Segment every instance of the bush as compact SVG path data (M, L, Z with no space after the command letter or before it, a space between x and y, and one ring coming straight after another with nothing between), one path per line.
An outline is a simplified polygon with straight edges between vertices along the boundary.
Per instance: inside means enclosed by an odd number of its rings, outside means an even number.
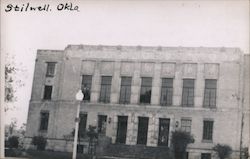
M224 159L230 156L232 152L232 148L230 146L226 145L217 144L217 145L213 147L213 149L217 154L220 159Z
M193 137L190 133L182 131L174 131L176 132L172 132L172 136L171 141L173 148L174 154L176 159L183 159L185 157L187 145L194 142L194 138Z
M19 142L18 138L20 137L17 136L12 136L8 138L8 144L9 148L18 148Z
M46 138L45 138L42 136L34 136L32 139L32 144L36 146L37 146L37 150L45 150L45 149L47 142Z

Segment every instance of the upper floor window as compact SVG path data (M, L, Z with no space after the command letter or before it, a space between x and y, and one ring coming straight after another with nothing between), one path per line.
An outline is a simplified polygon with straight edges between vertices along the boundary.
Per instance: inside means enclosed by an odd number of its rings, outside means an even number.
M43 99L47 100L51 100L52 92L53 86L45 85L44 90L44 94Z
M183 85L182 100L182 106L185 107L190 107L194 106L194 79L183 79Z
M209 120L204 120L203 123L203 140L212 140L213 132L213 121Z
M204 107L209 107L211 108L216 107L216 96L217 84L217 80L215 79L206 79L205 82L204 100L203 103Z
M161 95L160 104L163 105L168 105L166 106L172 105L173 89L173 79L169 78L163 78L162 81Z
M111 86L112 77L110 76L102 76L101 83L100 97L99 101L101 102L108 103L110 102Z
M47 112L41 112L40 115L40 126L39 130L42 131L47 131L48 129L49 116L49 112L45 111Z
M130 103L131 91L131 89L132 77L123 77L121 78L121 82L120 97L119 102L125 104Z
M190 119L181 119L181 130L186 132L191 133L191 126L192 120Z
M84 95L83 100L88 101L90 101L91 91L92 80L92 76L90 75L83 75L82 78L82 84L81 88Z
M151 103L151 99L152 85L152 78L150 77L142 77L141 89L140 94L140 103L144 103L149 104Z
M56 62L47 62L47 68L46 77L53 77L55 74L55 68Z

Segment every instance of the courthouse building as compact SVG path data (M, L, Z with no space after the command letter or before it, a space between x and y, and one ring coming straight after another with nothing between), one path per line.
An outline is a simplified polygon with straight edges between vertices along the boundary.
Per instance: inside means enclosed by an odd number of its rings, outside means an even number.
M188 158L205 159L213 157L211 148L218 143L230 145L234 151L234 156L239 157L240 148L248 147L249 143L249 56L243 54L239 48L177 47L112 46L92 45L69 45L63 50L38 50L35 67L33 85L28 116L26 138L26 148L32 147L30 142L33 136L42 135L46 137L48 142L46 149L58 151L72 151L72 141L66 141L66 136L70 134L74 128L77 108L77 103L75 96L79 89L83 90L84 96L80 110L80 133L84 132L90 125L96 126L99 134L108 136L112 139L112 143L117 143L129 145L142 145L155 147L160 146L171 146L171 131L180 130L190 132L196 141L188 146Z

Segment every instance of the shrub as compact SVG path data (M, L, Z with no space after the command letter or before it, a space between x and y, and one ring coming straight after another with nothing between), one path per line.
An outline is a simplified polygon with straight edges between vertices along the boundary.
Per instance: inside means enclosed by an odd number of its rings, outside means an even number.
M224 159L230 156L232 152L232 148L231 147L227 145L217 144L217 145L213 147L213 149L217 154L220 159Z
M182 131L174 131L176 132L172 132L172 136L171 141L173 147L174 153L176 159L183 159L185 155L186 151L187 145L194 142L194 138L193 137L190 133Z
M37 150L45 150L45 149L47 142L46 138L45 138L42 136L34 136L32 139L32 144L36 146L37 148Z
M18 148L19 142L18 138L20 137L17 136L12 136L8 138L8 144L9 148Z

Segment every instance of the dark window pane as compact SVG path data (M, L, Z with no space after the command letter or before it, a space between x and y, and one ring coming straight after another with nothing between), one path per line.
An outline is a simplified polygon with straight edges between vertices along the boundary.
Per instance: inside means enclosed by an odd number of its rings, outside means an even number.
M168 105L166 106L172 105L173 91L173 79L163 78L162 81L161 95L160 104L163 105Z
M152 78L150 77L143 77L142 80L141 86L140 99L140 103L145 103L150 104L151 100L151 96L152 82Z
M183 81L183 85L182 100L182 106L186 107L190 107L194 106L194 80L192 79L184 79Z
M203 124L203 140L212 140L213 132L213 121L204 121Z
M131 89L132 78L130 77L122 77L121 82L120 97L120 98L119 102L125 104L130 103Z
M54 87L46 85L45 84L44 91L44 98L42 99L49 100L50 100L52 95L52 88Z
M170 119L168 119L160 118L159 121L159 129L158 142L158 146L168 146L169 137L169 133Z
M106 131L107 121L107 116L105 115L98 115L98 133L102 135L106 135Z
M46 75L47 77L51 77L52 76L53 77L55 73L55 68L56 62L47 62L47 70Z
M101 84L100 97L99 101L101 102L108 103L110 102L111 86L112 77L110 76L102 76Z
M91 90L92 80L92 76L90 75L83 75L82 78L82 84L81 88L84 95L84 96L83 100L88 101L90 101Z
M40 126L39 130L43 131L47 131L48 129L49 116L49 112L41 112L40 115Z
M147 143L148 128L148 124L149 118L147 117L138 117L138 129L137 140L137 144L139 144L146 145Z
M204 98L203 103L204 107L208 107L213 108L211 107L216 107L216 96L217 84L217 80L213 79L206 79L205 81L205 85Z
M211 159L211 154L209 153L202 153L201 155L201 159Z
M78 133L78 137L82 138L85 137L86 133L87 118L87 114L80 114L79 119L80 117L79 128Z

